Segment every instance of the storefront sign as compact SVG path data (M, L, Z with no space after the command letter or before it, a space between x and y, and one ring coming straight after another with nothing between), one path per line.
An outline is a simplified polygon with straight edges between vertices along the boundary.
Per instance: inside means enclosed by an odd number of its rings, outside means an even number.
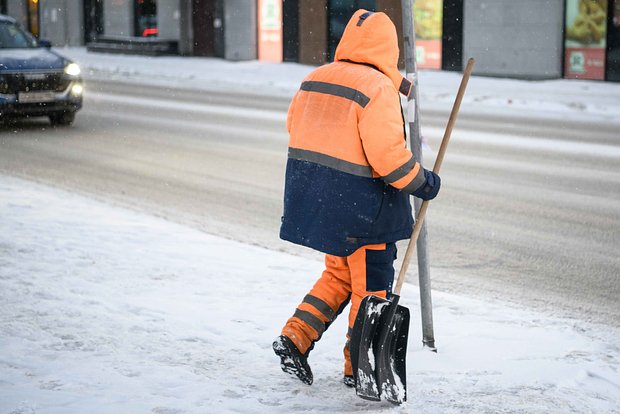
M259 0L258 5L258 58L262 61L282 62L282 51L283 47L282 40L282 0Z
M605 55L606 43L607 11L608 4L607 0L567 0L566 7L565 67L564 72L566 78L572 78L601 80L605 79Z
M441 69L442 41L443 0L416 0L414 4L415 27L416 37L416 63L419 68L437 69Z

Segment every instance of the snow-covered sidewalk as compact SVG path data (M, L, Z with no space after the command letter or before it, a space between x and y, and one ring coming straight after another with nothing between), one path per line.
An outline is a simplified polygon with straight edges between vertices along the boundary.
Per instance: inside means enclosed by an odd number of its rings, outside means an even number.
M282 374L269 345L321 270L322 263L225 240L159 219L23 180L0 176L0 413L285 413L300 412L323 413L363 412L484 413L508 412L547 413L618 413L620 405L620 355L617 334L565 320L551 318L525 310L438 292L434 292L435 332L440 353L434 354L421 348L417 289L409 285L403 289L403 303L413 311L408 360L409 401L401 407L361 400L340 382L346 318L341 316L310 355L316 383L311 388Z

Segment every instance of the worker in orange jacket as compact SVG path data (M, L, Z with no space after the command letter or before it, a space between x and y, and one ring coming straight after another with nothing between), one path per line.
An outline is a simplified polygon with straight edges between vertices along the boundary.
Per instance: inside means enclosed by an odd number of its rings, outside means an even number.
M281 238L325 253L325 270L286 324L273 344L274 351L281 358L281 368L310 386L314 380L307 360L309 352L327 328L350 301L349 330L345 347L344 383L354 387L348 346L350 335L361 300L369 293L385 298L390 294L394 277L393 261L396 257L396 241L409 238L413 228L410 194L428 201L436 196L440 187L440 177L420 166L407 146L399 92L407 96L411 91L411 83L401 75L397 67L399 52L396 29L387 14L362 10L355 12L346 27L337 49L334 62L318 68L308 75L295 95L288 111L287 126L290 136L284 195L284 210L280 234Z

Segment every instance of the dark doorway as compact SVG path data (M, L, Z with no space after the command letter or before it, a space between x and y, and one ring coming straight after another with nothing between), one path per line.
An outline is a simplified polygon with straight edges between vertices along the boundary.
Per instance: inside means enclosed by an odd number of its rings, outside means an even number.
M192 16L193 38L193 54L196 56L209 56L224 57L224 6L222 0L192 0Z
M606 77L606 80L613 81L620 81L620 0L611 0L609 6L609 13L607 39Z
M450 71L461 71L463 68L462 50L463 46L463 0L444 0L443 7L443 23L442 46L442 69Z
M104 31L103 18L103 0L84 0L84 39L85 43L95 42Z
M328 7L329 24L328 25L329 34L328 39L328 60L333 61L336 49L345 29L346 25L356 10L361 9L365 9L371 11L376 11L376 0L329 0Z
M283 0L283 61L294 62L298 62L299 58L299 0Z
M214 36L213 25L214 27L213 21L215 9L214 2L207 0L193 0L192 9L193 44L193 54L197 56L214 56L214 47L213 40Z
M0 13L5 14L7 13L7 0L0 0Z

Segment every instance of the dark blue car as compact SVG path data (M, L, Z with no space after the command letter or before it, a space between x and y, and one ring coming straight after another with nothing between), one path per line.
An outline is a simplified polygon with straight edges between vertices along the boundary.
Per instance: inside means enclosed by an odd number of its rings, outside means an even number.
M11 117L47 116L53 125L68 125L73 122L77 111L82 107L83 85L78 65L51 50L49 42L39 41L26 31L14 19L0 14L0 119Z

